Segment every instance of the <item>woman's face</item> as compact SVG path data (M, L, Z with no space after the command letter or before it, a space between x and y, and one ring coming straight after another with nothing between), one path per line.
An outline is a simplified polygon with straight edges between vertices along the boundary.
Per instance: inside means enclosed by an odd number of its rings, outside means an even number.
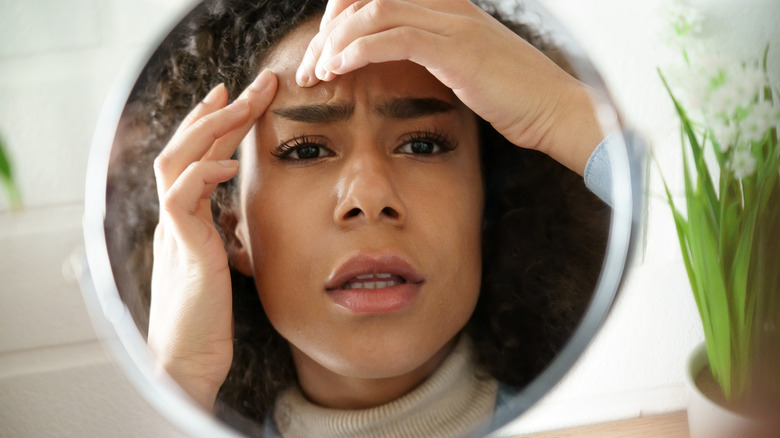
M274 327L290 342L296 367L317 368L339 376L361 378L394 378L432 365L470 318L479 294L481 271L480 235L483 199L476 118L450 91L419 65L408 62L376 64L311 88L299 88L293 77L307 45L318 29L314 20L299 27L278 45L265 64L279 76L279 90L273 102L241 147L240 208L236 233L241 246L233 263L246 274L253 276L264 308Z

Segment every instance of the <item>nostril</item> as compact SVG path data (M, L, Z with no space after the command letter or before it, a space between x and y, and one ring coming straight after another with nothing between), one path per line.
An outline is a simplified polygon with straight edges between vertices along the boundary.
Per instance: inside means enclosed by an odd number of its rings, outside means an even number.
M350 210L344 215L345 220L346 219L349 219L360 215L361 214L361 210L358 208L354 208Z
M381 217L387 218L393 220L398 220L401 216L397 210L391 207L384 207L380 212L379 217L373 218L375 220L380 220L380 216ZM359 217L364 214L363 210L359 207L355 207L346 212L342 217L342 220L350 220Z
M382 214L390 218L394 219L398 219L399 215L397 211L394 209L390 207L386 207L382 209Z

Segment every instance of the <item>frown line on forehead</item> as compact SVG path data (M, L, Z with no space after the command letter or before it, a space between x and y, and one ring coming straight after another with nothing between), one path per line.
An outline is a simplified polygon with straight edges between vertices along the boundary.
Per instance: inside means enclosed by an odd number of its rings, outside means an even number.
M435 98L391 98L383 101L374 106L373 110L378 114L386 118L406 119L417 118L454 111L456 107L451 103ZM337 103L335 104L314 104L274 109L273 113L283 118L294 121L308 123L332 123L346 120L350 118L354 112L356 106L352 103Z

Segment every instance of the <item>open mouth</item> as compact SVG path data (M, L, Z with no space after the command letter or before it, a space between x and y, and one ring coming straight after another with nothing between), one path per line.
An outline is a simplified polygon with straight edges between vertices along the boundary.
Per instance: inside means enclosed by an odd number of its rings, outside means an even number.
M371 254L367 253L356 253L331 272L325 283L325 291L335 304L355 314L378 314L394 312L409 308L421 292L425 277L401 255L392 253Z
M340 288L345 290L354 289L380 289L405 284L406 280L401 276L389 273L379 273L375 274L367 274L359 275L344 283Z

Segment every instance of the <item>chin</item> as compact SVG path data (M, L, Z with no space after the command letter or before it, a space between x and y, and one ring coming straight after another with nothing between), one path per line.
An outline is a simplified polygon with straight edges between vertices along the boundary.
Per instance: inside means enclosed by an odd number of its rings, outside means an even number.
M351 345L344 343L330 350L324 352L315 360L332 372L345 377L367 379L381 379L397 377L418 371L428 367L432 373L444 357L447 350L454 340L457 333L442 340L427 339L426 342L419 342L420 336L405 336L394 339L384 339L358 343Z

